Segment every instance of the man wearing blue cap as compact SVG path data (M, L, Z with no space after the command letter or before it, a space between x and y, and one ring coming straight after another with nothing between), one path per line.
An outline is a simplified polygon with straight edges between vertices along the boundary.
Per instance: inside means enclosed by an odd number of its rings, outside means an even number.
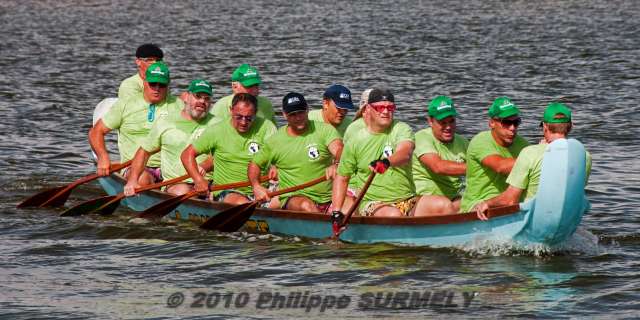
M353 110L354 108L351 97L351 93L349 89L341 85L336 84L327 88L323 95L323 102L322 109L313 110L308 113L309 120L322 122L333 125L342 137L343 136L348 126L351 124L352 120L347 118L346 116L349 110Z
M572 128L571 115L570 109L561 103L553 102L547 106L543 115L543 121L541 125L543 129L543 139L540 144L529 146L523 149L517 159L513 168L506 181L509 185L507 189L499 195L490 199L478 203L473 209L481 220L487 220L485 213L488 208L493 207L511 205L516 204L520 201L529 199L537 194L542 166L542 162L547 145L558 139L566 139ZM587 180L590 173L592 160L591 156L587 151L586 158L586 174Z

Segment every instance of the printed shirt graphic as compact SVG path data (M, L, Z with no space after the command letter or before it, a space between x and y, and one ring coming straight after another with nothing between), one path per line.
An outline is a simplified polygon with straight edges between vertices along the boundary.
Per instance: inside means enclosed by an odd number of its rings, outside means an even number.
M499 174L492 170L482 165L481 161L488 156L493 155L497 155L507 158L517 158L523 148L529 145L525 139L517 134L512 145L507 148L501 146L496 143L492 135L490 130L478 133L470 142L467 151L466 189L463 195L461 206L461 212L467 212L472 209L475 204L481 201L497 196L507 188L506 175Z
M520 153L515 163L513 168L506 181L510 185L526 191L522 195L520 201L527 200L535 196L539 186L540 176L542 168L542 161L548 145L546 144L538 144L525 147ZM590 174L592 161L591 156L587 151L586 158L586 167L585 186Z
M134 96L142 96L143 92L143 81L138 72L136 74L122 81L121 85L119 86L118 93L118 99L127 99Z
M145 151L150 152L160 149L161 167L160 165L163 180L168 180L187 174L180 158L182 153L187 146L195 139L202 135L206 127L214 124L214 117L210 115L198 122L190 120L184 119L178 111L166 117L164 117L155 122L149 134L143 141L141 146ZM208 155L203 154L196 159L198 163L205 161ZM184 182L193 182L190 178Z
M308 116L309 120L318 121L324 123L325 123L322 113L322 109L315 109L317 110L313 110L309 111ZM345 117L338 127L335 127L338 132L341 136L344 136L344 134L348 126L352 123L352 119L347 117Z
M460 190L462 186L462 177L442 175L437 174L428 169L419 159L422 155L430 153L436 154L443 160L452 161L460 163L466 162L466 151L469 143L467 139L455 133L453 142L445 144L435 138L431 128L427 128L420 131L415 134L415 143L416 145L412 159L413 173L413 177L417 195L440 195L452 199L459 195Z
M241 134L232 126L230 119L221 120L216 118L218 123L212 126L208 127L200 137L192 143L196 151L200 153L212 154L214 157L214 163L215 169L213 175L213 182L218 185L244 181L247 181L247 171L248 163L253 159L255 155L261 153L264 148L265 140L276 132L276 128L274 124L261 118L257 118L252 124L251 128L248 132ZM241 192L247 194L251 192L251 187L235 189ZM216 195L223 191L218 191L213 193Z
M160 104L156 104L154 115L149 119L150 104L144 100L143 96L139 95L123 100L119 99L103 117L102 120L107 129L118 129L118 146L120 154L120 161L124 162L133 158L142 141L148 134L154 122L173 113L179 113L183 107L183 102L175 97L170 95ZM160 154L157 153L151 156L147 164L148 167L160 167Z
M344 148L338 169L338 173L342 176L350 176L350 182L354 180L356 188L361 189L371 172L369 168L370 162L381 157L386 158L394 152L401 141L414 141L414 136L410 127L405 123L394 120L387 132L376 134L369 132L366 126L350 132L349 139ZM380 201L389 203L407 199L415 196L415 189L412 178L412 167L409 163L400 167L390 167L385 173L376 175L364 197L364 201Z
M230 119L231 115L230 111L232 100L234 95L232 94L224 97L218 100L211 108L209 112L218 118L223 119ZM258 103L256 117L270 120L274 125L276 124L275 119L275 114L273 110L272 103L266 98L258 95L257 99Z
M254 162L264 170L270 163L277 167L279 180L279 190L299 185L324 175L326 168L332 164L333 157L328 148L333 141L341 138L333 126L321 122L309 121L307 131L303 135L294 137L287 133L287 126L281 127L277 132L267 140L265 148L254 157ZM308 188L281 196L281 203L285 202L287 198L296 195L305 196L317 203L331 202L332 181L325 181Z

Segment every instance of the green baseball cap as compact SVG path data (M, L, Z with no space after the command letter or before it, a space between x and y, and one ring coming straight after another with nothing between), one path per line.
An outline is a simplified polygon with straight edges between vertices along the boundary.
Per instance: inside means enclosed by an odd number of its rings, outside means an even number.
M431 100L428 107L428 115L438 120L441 120L447 117L452 116L457 116L458 114L455 109L454 104L451 98L446 96L438 96Z
M555 102L551 102L546 108L543 115L543 122L548 123L566 123L571 122L571 111L568 107L561 103Z
M195 79L189 84L188 91L191 93L205 93L209 95L210 97L213 93L213 89L210 83L204 80L200 79Z
M260 76L257 69L247 64L242 64L232 72L231 81L240 82L244 87L248 87L261 84Z
M145 75L145 81L149 83L154 83L169 84L170 80L170 75L168 67L163 61L159 61L150 65L147 69Z
M491 118L501 118L501 119L519 115L519 110L515 104L507 97L499 97L495 99L493 103L489 109L488 114Z

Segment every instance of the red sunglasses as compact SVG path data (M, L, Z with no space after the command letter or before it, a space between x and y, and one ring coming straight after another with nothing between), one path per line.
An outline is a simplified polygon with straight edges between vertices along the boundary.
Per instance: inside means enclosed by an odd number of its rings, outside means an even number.
M387 105L375 105L369 104L376 112L381 113L385 111L383 110L386 110L391 113L392 111L393 113L396 109L396 105L395 104Z

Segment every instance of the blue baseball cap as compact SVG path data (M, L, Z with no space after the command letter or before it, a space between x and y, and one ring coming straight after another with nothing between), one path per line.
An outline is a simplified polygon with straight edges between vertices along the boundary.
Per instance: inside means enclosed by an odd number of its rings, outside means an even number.
M344 109L353 110L354 108L351 97L351 93L349 89L341 85L335 84L327 88L323 95L324 98L329 98L335 103L338 108Z

